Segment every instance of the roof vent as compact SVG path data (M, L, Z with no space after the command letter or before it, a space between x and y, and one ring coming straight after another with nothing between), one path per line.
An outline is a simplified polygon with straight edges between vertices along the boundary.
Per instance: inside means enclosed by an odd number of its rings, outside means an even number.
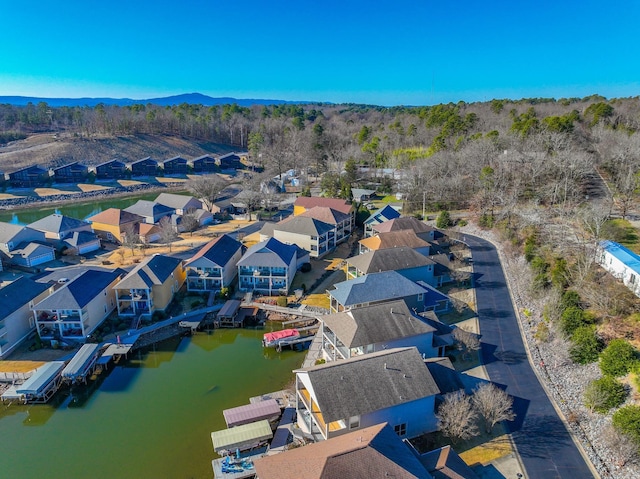
M407 374L403 374L403 377L406 378L408 377Z
M386 361L384 364L384 368L385 370L388 369Z

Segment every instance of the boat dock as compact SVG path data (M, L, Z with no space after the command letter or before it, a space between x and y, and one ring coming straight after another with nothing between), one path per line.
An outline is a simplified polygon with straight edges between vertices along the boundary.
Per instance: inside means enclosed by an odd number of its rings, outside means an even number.
M92 373L96 363L100 357L100 351L101 347L99 344L89 343L83 345L76 353L61 373L63 380L72 384L79 382L86 383L87 377Z
M21 384L11 386L1 397L2 401L10 401L17 400L24 403L44 403L48 402L61 386L62 382L61 372L65 366L65 361L54 361L46 363L37 369L32 376Z
M286 407L284 410L267 453L269 455L277 454L286 450L287 446L291 441L289 440L292 435L292 430L296 415L296 407Z

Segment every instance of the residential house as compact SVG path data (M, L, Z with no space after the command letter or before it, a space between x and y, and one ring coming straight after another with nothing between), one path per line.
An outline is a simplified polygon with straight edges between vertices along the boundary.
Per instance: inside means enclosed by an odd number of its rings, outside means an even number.
M318 206L331 208L351 217L348 229L349 234L353 231L355 224L355 206L346 200L338 198L312 197L299 196L294 203L294 216L299 215L310 209Z
M79 254L85 254L96 250L100 248L100 240L94 232L90 223L64 215L58 214L53 214L29 224L29 227L44 233L47 240L60 250L70 248L72 252Z
M228 287L234 280L238 272L237 265L244 251L243 244L226 234L218 237L206 244L190 259L185 264L188 291L199 291L204 292L219 291L224 287Z
M388 204L383 207L373 212L364 222L364 233L365 237L374 236L373 227L381 223L400 217L401 215L399 211Z
M46 241L45 234L30 227L6 223L0 223L0 251L4 254L6 262L25 267L35 267L55 259L55 250L50 246L46 245Z
M437 430L437 419L435 415L435 397L440 391L416 347L386 350L296 370L296 409L299 426L307 433L318 434L327 439L387 421L400 438L410 438Z
M117 208L110 208L87 218L91 223L93 229L100 238L112 242L122 243L126 235L137 234L137 225L143 221L143 217Z
M624 285L636 295L640 297L640 256L622 245L612 241L606 240L599 243L597 258L597 262L606 270L616 278L622 281Z
M352 279L372 273L388 271L396 271L408 279L415 282L421 280L433 286L438 286L438 281L434 274L437 263L431 259L419 253L415 250L409 247L398 247L396 248L379 249L351 257L346 259L346 280Z
M215 215L219 217L224 217L235 214L235 209L231 201L227 199L228 200L223 200L215 202L211 208L211 212Z
M434 479L480 479L480 476L475 473L456 452L449 444L437 449L420 455L419 459L421 463L427 470ZM521 477L521 474L517 474L516 477Z
M411 230L420 238L426 241L434 241L444 235L441 232L414 217L398 217L371 226L373 234L377 234L398 231Z
M357 188L352 188L351 190L353 201L356 202L361 203L365 201L370 201L376 197L376 190Z
M176 214L183 215L188 212L191 212L203 208L203 202L191 196L167 193L162 193L153 201L158 204L165 206L174 210Z
M243 169L244 165L241 162L241 157L236 153L229 153L224 155L217 158L216 163L221 170L230 170Z
M396 271L387 271L378 273L373 273L353 279L334 284L334 289L328 291L330 299L330 312L340 312L355 308L381 303L396 299L404 299L411 310L419 312L432 310L438 312L447 311L450 307L450 299L426 283L421 282L417 283L406 278Z
M188 171L188 164L187 160L179 156L175 156L175 157L162 161L162 168L166 176L175 175L186 175Z
M258 243L250 247L238 262L238 287L240 291L253 291L271 295L273 293L279 294L288 292L298 267L298 248L294 245L287 245L274 238Z
M133 269L119 282L114 286L118 311L119 316L150 316L156 311L164 311L169 305L175 293L181 288L185 281L186 273L181 259L158 254L149 257Z
M116 297L113 289L124 273L123 269L108 270L88 269L49 296L33 306L33 312L35 319L37 331L41 339L46 340L59 339L63 340L68 339L82 342L107 318L116 307Z
M428 256L431 250L431 246L429 242L417 236L415 232L411 230L401 230L389 232L381 233L365 238L359 241L359 246L360 254L382 249L404 247L412 248L421 254Z
M215 158L207 154L192 159L191 161L191 166L194 173L212 173L218 171L219 169Z
M304 211L298 216L313 218L335 226L335 241L336 245L339 244L348 239L352 231L352 216L329 207L317 206Z
M81 183L86 181L88 174L88 167L78 162L73 162L53 169L53 178L56 183Z
M33 314L30 308L53 292L53 286L46 284L38 283L25 277L21 277L0 288L0 359L4 359L32 333L35 329L35 323Z
M72 234L63 240L63 249L70 254L83 255L100 249L101 245L100 238L95 233L83 231L77 232L77 231Z
M271 237L275 238L286 244L294 244L303 249L310 252L310 257L315 258L320 258L335 248L336 244L336 233L335 226L310 217L305 216L291 216L275 224L267 222L260 232L260 239L263 241Z
M95 172L96 178L100 180L113 179L119 179L124 178L127 174L127 170L126 165L124 162L114 159L102 163L97 165L93 169Z
M327 361L340 360L397 347L416 347L423 357L444 356L444 347L451 344L451 328L441 323L442 327L436 328L432 325L432 319L425 318L410 310L404 300L395 300L369 306L352 309L344 312L321 316L322 356Z
M23 168L8 174L11 187L22 188L32 188L44 186L50 179L49 171L36 165Z
M197 209L191 212L190 212L198 222L199 226L204 226L210 224L214 222L214 216L211 212L206 209Z
M158 169L158 162L150 157L147 157L131 163L129 167L132 176L136 177L145 176L156 176Z
M158 225L146 223L145 222L137 224L137 232L140 242L147 244L153 243L158 241L161 239L162 235L161 229Z
M361 479L381 478L424 479L432 479L429 473L408 445L404 443L387 423L381 423L373 426L362 428L328 440L289 450L279 454L267 455L254 461L256 476L260 479L333 479L338 478ZM461 475L458 479L467 478Z
M163 217L169 217L176 212L174 208L168 207L149 200L138 200L136 203L124 209L125 212L131 213L142 217L145 223L154 224L158 224Z

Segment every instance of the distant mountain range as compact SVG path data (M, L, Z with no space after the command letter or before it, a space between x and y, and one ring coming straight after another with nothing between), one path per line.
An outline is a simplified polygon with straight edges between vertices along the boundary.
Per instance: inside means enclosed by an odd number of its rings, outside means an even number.
M190 93L158 98L144 99L137 100L126 98L47 98L16 96L0 96L0 104L9 104L19 106L26 106L29 102L36 104L40 102L44 102L53 107L59 107L66 106L70 107L79 106L87 106L92 107L98 104L125 106L136 104L152 104L162 106L167 106L178 105L183 103L210 106L228 104L236 104L247 107L255 105L305 104L314 103L319 102L303 101L293 101L262 99L239 99L228 97L212 97L198 93Z

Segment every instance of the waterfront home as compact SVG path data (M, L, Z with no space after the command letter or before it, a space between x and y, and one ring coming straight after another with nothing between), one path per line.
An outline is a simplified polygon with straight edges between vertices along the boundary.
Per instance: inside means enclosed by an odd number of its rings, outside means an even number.
M387 422L362 428L328 440L289 450L279 454L269 455L255 459L254 464L257 479L333 479L337 478L364 479L376 478L433 479L410 446L402 441ZM467 478L460 475L458 479Z
M188 212L197 210L203 208L203 202L191 196L168 193L162 193L153 201L156 203L172 209L179 215L183 215Z
M6 223L0 223L0 256L4 256L2 260L19 266L34 267L56 259L54 249L46 244L45 234L30 227Z
M312 197L299 196L294 203L294 216L299 215L315 207L328 207L350 216L350 221L348 229L349 232L353 231L355 224L355 209L354 205L346 200L338 198Z
M95 166L92 170L95 172L96 178L101 180L108 179L118 179L122 178L126 176L127 172L126 164L124 162L114 159L102 163Z
M143 176L156 176L158 169L158 162L150 157L145 157L145 158L138 160L134 162L130 163L129 167L132 176L136 177Z
M260 232L260 238L263 242L270 237L272 237L286 244L293 244L309 252L311 258L320 258L335 248L336 244L336 231L335 226L310 217L305 217L301 215L289 217L277 223L266 223Z
M212 173L218 171L218 166L215 158L207 154L192 159L191 162L191 166L194 173Z
M46 340L59 339L63 340L68 339L84 342L87 336L93 332L111 313L116 307L116 298L113 288L123 275L124 271L119 269L113 270L88 269L70 281L46 298L36 304L32 308L37 331L41 339Z
M68 249L72 252L79 254L85 254L96 250L100 248L100 240L94 232L90 223L67 216L59 214L53 214L29 224L29 227L44 233L47 240L53 244L58 249Z
M288 292L298 267L299 251L296 245L287 245L274 238L268 240L258 243L250 247L238 262L238 287L240 291L254 291L270 295L274 293L279 294Z
M372 273L388 271L396 271L406 278L415 282L421 280L433 286L437 286L437 281L434 276L436 264L433 260L428 258L409 247L397 247L370 251L366 253L347 258L346 261L346 280L354 279Z
M53 178L56 183L81 183L87 180L88 173L88 167L78 162L73 162L53 169Z
M117 208L110 208L87 218L91 223L93 229L98 236L108 241L122 243L126 235L136 234L137 225L143 221L143 217Z
M154 224L158 224L162 218L170 216L175 213L175 209L167 206L162 205L152 201L144 200L138 200L136 203L124 209L124 211L140 216L145 223Z
M426 241L434 241L443 236L438 230L428 225L414 217L397 217L372 226L372 233L375 234L386 233L396 231L411 230L420 238Z
M25 277L20 277L10 283L0 287L0 359L4 359L35 330L35 324L33 314L30 307L44 299L53 292L53 287L48 284L39 283Z
M186 175L188 171L188 164L187 160L179 156L175 156L175 157L165 160L160 164L166 176L175 175Z
M417 236L415 232L411 230L401 230L397 231L387 232L377 234L363 239L359 241L359 250L360 254L366 253L372 251L391 248L406 247L412 248L421 254L428 256L431 250L431 244L423 239Z
M231 284L238 273L237 265L244 251L242 243L225 234L214 239L201 248L193 257L186 262L185 266L187 278L187 291L217 292Z
M42 168L37 165L30 166L20 169L8 174L10 186L17 188L35 188L44 186L50 179L49 170Z
M147 258L133 269L120 281L114 286L118 311L119 316L150 316L156 311L163 311L167 308L176 292L181 288L185 281L186 275L181 259L158 254Z
M317 206L304 211L298 215L302 217L310 217L332 225L335 227L335 241L336 245L348 239L352 231L352 216L329 207Z
M391 349L315 366L295 370L296 411L299 425L303 431L326 439L388 421L396 434L402 438L410 438L437 430L437 420L435 416L435 397L440 391L416 347Z
M388 271L377 273L373 273L346 281L336 283L333 289L328 291L330 299L330 312L340 312L355 308L397 299L404 299L409 307L419 312L430 310L438 310L449 309L442 302L448 303L448 297L426 284L419 284L408 279L395 271Z
M397 210L388 204L373 212L364 222L364 233L365 237L374 236L373 227L381 223L400 217L402 215Z
M598 263L607 271L617 279L621 281L624 285L636 295L640 297L640 256L622 245L612 241L606 240L599 243L596 259Z
M340 360L392 348L414 346L425 357L443 356L445 346L452 344L451 337L451 328L441 323L441 327L437 328L432 325L433 319L422 317L410 309L402 299L369 306L352 309L344 312L321 316L322 357L328 361Z

